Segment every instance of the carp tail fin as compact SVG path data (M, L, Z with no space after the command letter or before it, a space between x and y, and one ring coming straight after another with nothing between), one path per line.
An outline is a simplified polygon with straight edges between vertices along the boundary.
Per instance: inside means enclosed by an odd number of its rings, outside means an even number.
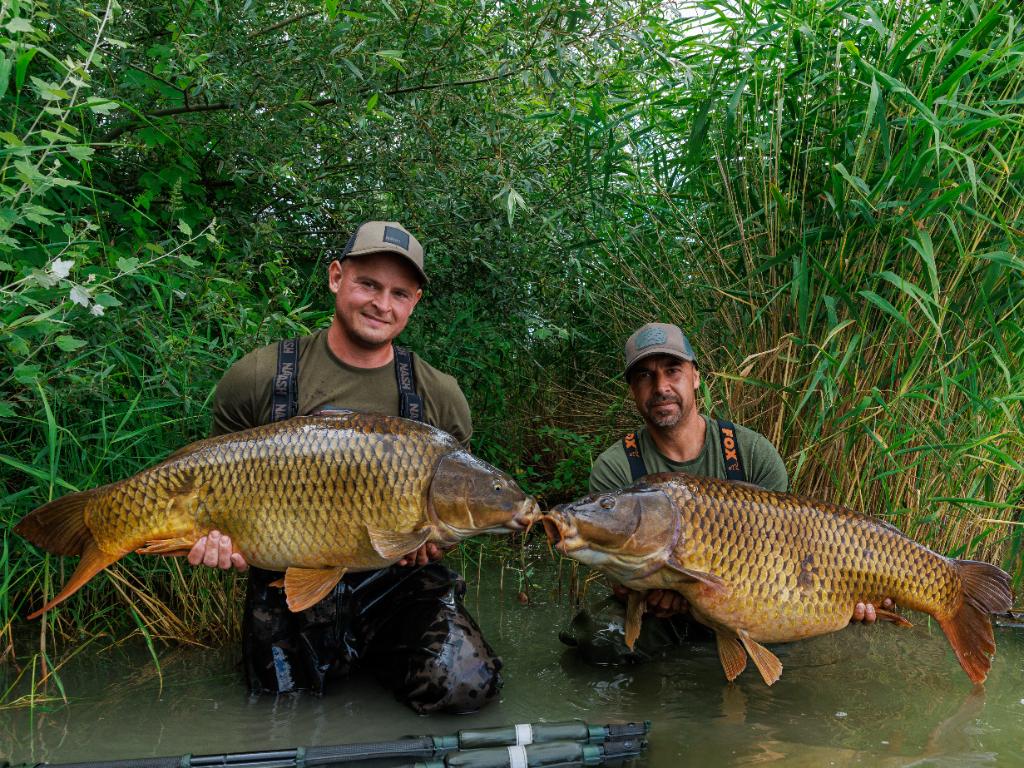
M86 523L85 516L86 505L104 491L103 487L65 495L38 508L21 519L14 527L14 531L35 545L54 554L64 556L81 556L77 568L58 594L41 608L30 614L28 619L35 619L76 592L97 573L120 558L125 553L109 554L100 549Z
M89 534L89 538L84 546L78 566L71 577L58 594L41 608L30 614L27 619L34 619L40 616L75 593L97 573L121 558L121 554L110 554L103 552Z
M1010 579L1007 573L988 563L975 561L955 560L954 565L958 569L962 584L961 604L949 618L939 618L939 623L951 644L959 662L971 680L977 685L984 682L991 667L991 658L996 651L990 614L1008 612L1012 604L1012 595L1009 587Z
M54 500L34 510L20 520L14 527L14 532L28 540L35 545L52 553L63 556L77 556L83 554L87 544L93 540L92 534L86 526L84 513L86 505L103 489L98 488L69 494Z

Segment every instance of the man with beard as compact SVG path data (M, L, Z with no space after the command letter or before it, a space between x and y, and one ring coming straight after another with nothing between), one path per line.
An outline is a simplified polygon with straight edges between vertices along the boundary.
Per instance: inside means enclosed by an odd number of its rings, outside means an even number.
M679 472L749 483L774 491L788 491L788 476L782 457L767 438L753 430L699 413L697 406L700 373L692 347L678 325L650 322L633 333L625 344L625 377L645 426L621 439L604 451L593 464L589 482L592 494L630 486L645 475L662 472ZM578 648L582 656L593 663L640 662L687 639L714 638L710 631L689 619L687 603L683 596L672 590L649 590L642 632L632 652L625 646L623 601L628 591L620 585L612 584L613 596L592 614L585 611L575 617L569 631L561 633L562 642ZM872 604L859 603L851 620L873 623L877 618Z

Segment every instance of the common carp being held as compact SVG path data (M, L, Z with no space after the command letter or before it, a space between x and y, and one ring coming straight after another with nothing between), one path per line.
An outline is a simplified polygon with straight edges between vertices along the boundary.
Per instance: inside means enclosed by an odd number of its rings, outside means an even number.
M521 530L538 509L509 476L470 454L448 433L418 422L375 414L343 411L297 418L192 443L159 464L119 482L61 497L26 515L13 529L36 545L59 555L81 555L77 569L57 596L29 616L33 619L72 595L96 573L134 550L144 554L183 555L212 528L225 532L250 564L285 573L283 584L291 611L303 610L326 596L347 571L365 571L387 567L428 541L449 546L471 535Z
M603 571L632 590L627 606L626 639L630 649L639 633L646 589L672 589L685 596L696 619L716 632L719 657L730 682L744 670L749 653L767 685L779 679L783 667L778 658L760 643L788 642L836 631L848 625L857 602L879 603L888 596L901 605L930 614L939 622L965 672L975 684L985 681L995 649L990 614L1009 611L1012 599L1007 573L987 563L947 559L911 540L891 525L838 506L742 484L675 473L649 475L632 487L559 506L540 517L550 538L564 554ZM904 626L911 624L896 613L881 611L879 616Z

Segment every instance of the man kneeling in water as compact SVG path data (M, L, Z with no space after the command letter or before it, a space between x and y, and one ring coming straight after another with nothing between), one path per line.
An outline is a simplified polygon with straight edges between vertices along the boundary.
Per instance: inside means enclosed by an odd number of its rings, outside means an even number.
M644 425L605 450L593 464L589 482L591 493L607 492L631 485L645 475L662 472L678 472L751 483L772 491L788 491L788 475L781 456L767 438L751 429L701 414L696 405L701 376L692 347L678 325L648 323L632 334L625 344L625 377ZM598 665L645 661L687 640L714 640L713 632L690 618L687 601L673 590L650 590L641 633L632 651L625 644L625 612L623 602L629 590L613 583L612 594L591 613L584 610L574 618L568 630L560 634L561 641L576 648L583 658ZM874 623L877 615L873 604L858 603L850 620ZM882 607L891 609L892 601L887 599Z

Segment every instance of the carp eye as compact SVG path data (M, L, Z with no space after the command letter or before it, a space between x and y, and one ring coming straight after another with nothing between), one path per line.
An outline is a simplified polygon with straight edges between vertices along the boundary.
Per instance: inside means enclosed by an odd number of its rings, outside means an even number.
M499 481L495 481L492 486L494 491L497 492L502 490L503 486L503 484Z
M601 508L606 509L612 509L615 505L615 499L610 496L603 496L598 500L598 504Z

